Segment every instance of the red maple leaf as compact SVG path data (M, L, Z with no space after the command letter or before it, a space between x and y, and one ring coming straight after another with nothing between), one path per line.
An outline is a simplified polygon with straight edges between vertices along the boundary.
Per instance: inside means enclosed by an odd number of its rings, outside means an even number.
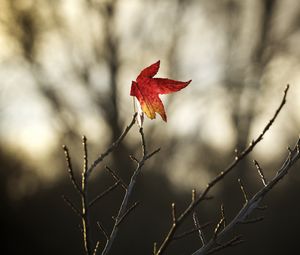
M165 78L153 78L153 76L157 74L160 66L160 61L157 62L142 70L135 81L132 81L130 95L136 97L140 104L142 110L150 119L154 119L156 117L156 113L160 114L160 115L165 122L167 122L167 117L165 111L164 106L160 98L159 99L159 94L167 94L181 90L189 84L191 80L185 82L173 80Z

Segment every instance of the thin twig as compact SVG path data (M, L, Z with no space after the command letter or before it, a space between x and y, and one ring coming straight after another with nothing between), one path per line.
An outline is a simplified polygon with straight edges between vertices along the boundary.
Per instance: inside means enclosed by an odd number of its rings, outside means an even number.
M225 249L225 248L234 246L239 244L245 241L243 239L242 241L242 236L237 236L235 237L229 241L223 244L219 245L213 249L212 249L206 254L212 254L218 251Z
M246 204L248 201L248 197L245 191L245 189L241 179L239 178L238 180L240 187L241 190L244 198Z
M196 251L191 255L201 255L208 254L214 250L214 246L216 245L218 240L220 240L234 228L237 224L244 223L251 223L256 222L263 219L262 218L248 219L250 214L256 209L259 208L260 203L267 193L271 191L279 181L283 179L283 177L287 174L289 170L300 158L300 154L297 148L300 144L300 140L298 140L297 143L292 151L291 155L288 155L286 159L280 168L276 173L273 178L269 181L267 185L260 189L252 198L248 200L248 202L244 204L242 208L231 221L223 230L219 232L217 238L213 238L205 245Z
M192 234L196 232L203 231L203 229L211 225L211 222L207 222L207 223L201 225L199 224L197 228L194 228L190 230L184 232L180 234L174 236L173 241L180 239L181 239ZM201 241L203 242L204 241L205 243L205 240ZM203 236L202 237L203 239Z
M140 162L137 160L139 159L136 159L133 155L129 155L130 159L136 163Z
M265 217L258 217L256 218L250 219L246 219L242 221L239 222L239 224L250 224L259 222L265 219L263 218Z
M176 204L174 203L172 203L171 207L172 205L172 220L173 224L176 224L177 220L176 215Z
M127 190L127 185L125 183L116 172L109 167L107 166L105 166L105 168L112 176L116 181L120 182L121 186L125 189L123 190Z
M155 255L157 250L157 242L154 242L153 245L153 255Z
M62 147L64 151L66 161L67 165L67 169L69 174L70 179L76 191L78 191L81 195L82 191L77 182L74 176L74 174L73 170L70 156L69 151L66 145L63 145Z
M81 218L82 215L81 215L80 211L74 204L71 200L64 195L62 197L64 201L65 201L68 206L70 206L70 207L76 214L77 215Z
M125 217L135 208L137 204L134 204L131 208L127 209L129 199L132 193L136 183L138 177L146 161L156 154L160 150L158 149L153 152L149 154L147 154L145 137L144 136L143 128L140 128L139 133L140 131L143 155L141 159L137 162L137 165L135 170L132 175L129 183L121 204L117 215L115 218L115 222L111 232L110 237L107 241L105 246L102 252L102 255L107 255L111 247L118 232L120 223L123 222Z
M147 160L156 154L162 149L159 148L157 149L145 156L145 162Z
M81 194L82 214L82 219L83 235L83 239L85 251L87 255L93 254L92 253L92 249L90 227L89 205L87 196L88 196L87 188L88 182L88 177L87 173L88 169L88 157L87 144L87 140L85 136L82 136L82 142L84 155L83 158L84 158L83 162L82 175L81 188L82 192Z
M192 215L194 225L198 232L198 235L201 241L202 245L204 245L206 241L205 240L205 239L202 229L200 225L196 211L194 211ZM192 189L192 203L195 203L197 194L196 191L196 189ZM173 240L175 239L176 241L176 235L175 237L174 235Z
M224 205L222 202L221 207L221 217L224 219L223 224L223 228L227 227L226 226L226 222L225 213Z
M117 148L122 141L133 126L136 119L137 113L135 113L132 118L130 123L116 141L102 154L88 167L88 157L87 140L85 136L82 137L83 150L84 154L83 159L83 165L81 179L81 188L76 180L74 176L73 170L69 153L67 146L63 145L64 154L66 159L69 176L74 187L80 194L82 210L81 212L77 208L70 200L65 197L63 197L66 202L72 209L75 213L81 217L82 223L82 230L84 247L86 255L96 254L99 245L98 241L94 250L92 248L92 243L90 233L90 222L89 208L97 201L104 196L109 192L116 188L122 182L122 186L126 188L125 183L117 175L113 175L118 181L99 195L93 200L89 204L88 199L88 178L90 174L97 165L116 148ZM145 161L146 159L142 160Z
M84 154L83 167L83 173L86 173L88 168L88 155L87 144L87 140L86 136L82 136L82 141Z
M119 145L126 136L127 134L133 126L136 120L137 113L135 113L132 118L132 120L129 125L128 125L120 136L116 141L112 143L110 147L103 153L92 163L87 172L88 174L89 175L98 164L104 160L104 158L108 156L113 150L119 146Z
M196 201L191 203L186 209L177 219L177 223L174 227L172 224L169 230L157 251L156 255L162 254L170 243L177 229L182 223L194 210L205 197L210 190L236 167L254 148L263 138L265 134L269 129L272 125L275 120L286 102L286 98L289 87L289 85L287 85L284 91L284 94L281 102L279 106L276 110L275 113L264 128L260 135L256 139L252 141L246 149L237 155L233 162L223 171L220 172L212 181L208 183L206 188L203 192L197 199Z
M217 240L216 239L218 235L221 230L222 224L223 226L224 218L221 218L217 225L216 226L214 230L213 240Z
M109 237L103 226L101 225L99 221L97 221L97 225L101 232L102 232L106 239L107 241L109 238Z
M127 210L124 214L124 215L120 217L121 218L117 220L119 221L115 224L118 226L123 222L134 209L138 206L140 202L136 202L128 209Z
M96 255L97 254L100 242L101 241L97 241L96 246L95 244L95 248L93 254L94 255Z
M196 194L196 189L192 189L192 202L195 202L196 201L196 197L197 193Z
M264 186L267 186L267 182L261 167L260 167L259 163L255 160L253 160L254 163L259 175Z
M202 243L202 245L205 245L206 240L204 236L203 229L205 227L201 227L204 225L200 225L197 215L196 211L194 211L192 217L193 217L193 221L195 226L198 231L198 235Z
M139 131L141 135L141 140L143 153L143 157L145 157L146 154L147 156L147 151L145 139L144 134L142 126L139 130Z
M104 191L100 194L95 197L89 204L88 206L90 207L92 206L99 200L113 190L120 184L120 181L118 181L109 187Z

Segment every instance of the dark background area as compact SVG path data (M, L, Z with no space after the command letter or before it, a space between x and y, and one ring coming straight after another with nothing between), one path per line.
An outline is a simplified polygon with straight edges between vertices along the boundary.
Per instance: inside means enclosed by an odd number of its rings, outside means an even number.
M243 162L213 190L214 199L203 202L198 209L200 223L213 222L204 232L209 238L220 217L220 204L224 204L227 220L231 220L243 204L243 197L236 178L241 178L249 195L254 194L262 185L252 162L256 158L263 167L267 178L273 176L287 155L287 146L293 146L297 139L300 127L299 106L299 71L300 5L298 1L268 0L258 1L224 0L220 1L174 0L163 1L149 0L84 0L80 1L12 0L0 0L0 205L1 247L9 254L83 254L83 245L79 226L80 220L60 197L65 194L79 205L79 200L68 177L61 145L67 143L78 179L82 163L81 135L87 135L90 163L115 140L130 121L133 110L129 91L131 82L143 68L160 59L161 69L158 76L182 80L194 79L190 86L173 96L163 98L168 116L168 124L163 123L159 116L153 121L145 120L144 129L149 150L161 147L161 152L146 163L130 202L141 201L139 205L124 222L110 254L151 254L154 241L161 242L171 223L171 203L176 202L179 213L191 200L191 189L203 190L207 182L234 160L234 149L241 151L260 133L279 105L283 91L287 83L291 85L287 104L265 138ZM235 247L222 250L221 254L288 254L297 249L300 205L298 201L300 175L299 164L292 168L291 172L264 200L268 210L257 212L257 216L264 216L264 221L238 226L228 238L241 234L245 242ZM120 146L95 170L90 183L90 197L97 195L113 184L113 179L103 168L109 164L127 183L135 167L128 155L141 155L138 127L134 127ZM96 221L100 221L108 231L111 227L124 191L119 186L92 209L92 228L94 241L100 239L100 246L106 242L96 227ZM190 254L201 246L196 233L171 244L166 254ZM193 227L191 218L177 232L182 232Z

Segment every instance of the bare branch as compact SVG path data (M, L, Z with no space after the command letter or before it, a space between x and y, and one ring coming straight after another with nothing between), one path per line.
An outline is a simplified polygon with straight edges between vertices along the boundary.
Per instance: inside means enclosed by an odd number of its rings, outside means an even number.
M124 216L120 217L120 220L119 218L116 224L117 226L121 224L124 220L126 218L127 218L130 213L138 206L140 202L136 202L122 215Z
M225 211L224 206L225 205L221 204L221 216L224 220L223 223L223 228L227 227L226 226L226 224Z
M85 174L87 172L88 166L88 157L87 144L87 140L86 136L82 136L82 141L84 154L83 167L83 173Z
M95 160L89 168L87 172L88 174L89 175L98 164L104 160L104 158L108 156L113 150L119 146L119 145L123 140L134 124L136 120L137 113L135 113L132 118L132 120L128 126L125 129L118 139L103 153Z
M82 216L79 209L77 208L71 200L64 195L62 197L64 201L65 201L68 206L70 206L70 207L79 217L83 217Z
M101 241L97 241L97 242L94 249L93 255L96 255L97 254L100 242Z
M193 221L195 228L198 232L198 235L201 241L202 245L204 245L206 241L204 236L203 229L200 224L198 218L196 211L194 211L192 215ZM195 203L196 201L197 196L196 191L196 189L192 189L192 203ZM174 236L173 239L178 239L178 237L176 236ZM192 233L195 231L190 232Z
M136 159L133 155L129 155L130 159L136 163L140 162L137 160L139 159Z
M263 172L259 164L256 160L253 160L253 161L258 172L262 182L264 186L267 186L267 182Z
M237 236L235 237L229 241L223 244L219 245L213 249L212 249L206 254L212 254L221 250L225 249L225 248L234 246L239 244L245 241L241 239L243 237L241 236Z
M143 152L143 156L144 158L146 154L147 156L147 151L145 139L144 134L142 126L139 130L139 131L141 135L141 140Z
M153 254L155 255L157 250L157 242L154 242L153 245Z
M258 209L260 203L267 193L271 191L278 182L287 174L289 170L297 161L300 158L300 154L297 148L300 144L300 140L298 140L297 143L280 168L276 173L273 178L250 199L248 200L230 223L221 231L219 233L216 238L212 238L206 245L202 247L198 250L193 253L193 255L198 255L209 254L215 249L214 246L217 245L217 241L229 233L237 224L244 223L253 223L262 220L262 217L254 219L248 219L250 214L256 209ZM221 248L217 246L218 250Z
M67 169L69 174L70 179L76 191L78 191L81 195L82 191L77 182L74 176L71 160L70 156L69 151L66 145L63 145L62 147L64 151L66 161L67 165Z
M99 221L97 221L97 225L101 232L102 232L106 239L107 241L109 238L109 237L103 226L101 225Z
M242 221L239 222L239 224L250 224L259 222L263 220L265 218L263 217L258 217L256 218L250 219L246 219Z
M119 181L121 185L124 189L126 191L128 187L127 186L125 183L114 170L113 171L110 167L106 166L105 168L112 176L118 183Z
M117 182L116 183L112 185L100 194L93 199L89 204L88 206L90 207L92 206L99 200L113 190L121 183L119 181Z
M240 178L238 180L240 187L241 191L242 191L245 202L246 204L248 201L248 197L245 191L244 185L243 184Z
M87 140L85 136L82 136L82 142L84 155L83 156L83 166L82 170L81 187L82 192L81 193L81 199L82 211L81 216L82 214L81 221L82 219L83 236L84 248L87 255L92 254L92 245L91 241L90 224L90 216L88 200L87 196L88 176L88 155L87 144Z
M128 209L127 208L128 202L131 195L135 186L137 179L137 178L141 172L142 168L145 163L145 161L149 159L153 156L158 152L159 152L159 148L153 152L149 154L147 154L145 136L144 138L144 133L142 128L140 128L141 142L143 153L143 155L141 159L137 162L137 166L131 177L131 179L129 183L121 204L117 215L115 218L115 223L111 232L109 240L107 241L105 246L102 252L102 255L106 255L109 251L116 236L119 229L119 227L120 223L124 221L125 217L136 207L138 203L136 203Z
M82 211L81 216L83 232L83 238L84 248L87 255L92 253L92 248L91 239L90 234L91 236L90 229L90 221L89 208L87 196L88 175L87 173L88 169L88 155L87 144L87 140L85 136L82 136L82 142L84 155L83 156L83 166L82 170L81 187L81 199Z
M125 184L121 179L115 172L106 167L117 181L114 185L111 186L99 195L89 203L88 200L87 188L88 184L88 179L89 175L96 166L117 147L125 137L134 124L136 119L137 113L135 113L132 118L131 122L125 129L118 139L102 154L94 161L90 167L88 167L88 159L87 138L84 136L82 136L83 154L83 164L81 180L81 188L77 183L74 176L70 157L68 149L65 145L63 147L68 168L68 172L72 183L76 190L79 192L81 200L82 212L79 211L73 204L73 203L66 198L64 198L67 203L81 218L82 222L82 228L84 247L86 254L91 254L93 253L90 234L90 215L89 208L96 202L104 196L114 189L121 183L123 187L127 192L127 188ZM119 214L118 221L123 219L125 210L127 205L128 197L126 203L122 211L122 214ZM145 152L145 141L142 129L140 132L142 136L143 151ZM97 251L99 243L97 243L94 253L94 255ZM144 163L146 155L145 154L141 163ZM138 169L141 169L140 163ZM109 242L109 238L107 242Z
M107 168L113 176L117 181L114 185L111 186L91 201L90 203L88 202L87 193L88 177L92 170L108 155L117 147L127 134L135 122L136 114L134 114L131 123L126 128L119 138L102 154L96 159L92 165L88 169L88 159L87 138L84 136L82 136L83 154L83 163L81 183L81 189L76 181L74 176L69 153L68 148L64 145L63 147L65 154L68 170L69 175L74 187L78 191L80 195L82 208L82 212L79 211L70 200L65 197L64 198L68 205L72 208L74 212L81 217L82 223L82 229L84 246L86 254L92 254L92 247L90 233L90 222L89 208L94 204L100 199L114 189L121 183L126 190L126 185L116 173L110 169ZM98 242L94 252L95 254L98 247ZM145 161L144 157L142 161ZM118 219L120 220L120 216ZM132 208L129 209L132 210Z
M192 202L195 202L196 200L196 189L192 189Z
M149 159L153 156L160 151L160 148L157 149L145 156L144 161L145 159L145 161Z
M224 217L223 219L222 217L216 226L216 228L214 230L213 240L217 240L216 239L220 231L224 221Z
M180 239L181 239L196 232L202 232L204 228L205 228L210 225L211 225L211 222L207 222L207 223L201 225L198 223L199 224L197 228L194 228L190 230L184 232L180 234L174 236L173 241ZM204 239L202 242L205 241ZM203 239L203 234L202 237Z
M197 211L194 211L192 217L193 217L193 221L195 226L198 231L198 234L200 239L202 243L202 245L206 245L205 244L206 241L204 236L203 229L205 227L201 227L204 225L201 226L198 219L196 212Z
M176 204L174 203L172 203L171 207L172 205L172 220L173 224L176 224L177 220L176 215Z
M283 97L279 106L276 110L273 116L269 121L259 136L249 144L249 146L236 156L233 162L224 170L219 173L212 181L208 183L206 188L203 192L197 199L195 202L191 202L184 212L177 218L177 224L171 226L169 230L161 244L156 254L157 255L162 254L170 243L177 229L187 217L188 215L194 211L194 208L198 206L201 201L203 201L207 194L210 190L236 167L254 148L263 138L265 134L269 129L272 125L281 110L286 102L286 98L289 87L289 85L287 85L284 91Z

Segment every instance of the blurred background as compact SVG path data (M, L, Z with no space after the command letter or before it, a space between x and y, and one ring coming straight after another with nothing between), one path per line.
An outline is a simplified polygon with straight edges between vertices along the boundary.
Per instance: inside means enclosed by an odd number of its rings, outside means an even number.
M223 202L228 222L242 206L243 200L237 180L241 177L250 196L262 186L252 161L257 159L269 179L280 166L287 154L286 148L296 142L300 128L300 46L300 2L296 0L57 0L0 0L0 170L1 242L2 250L8 249L9 254L84 254L78 219L61 198L64 193L79 205L79 201L68 178L61 144L67 144L70 149L72 161L79 179L82 162L81 135L87 135L90 163L115 140L130 121L133 113L132 99L129 95L131 83L143 68L161 59L161 67L157 76L181 80L194 80L187 88L173 95L162 97L169 118L166 125L158 115L156 120L145 119L144 129L149 149L161 148L161 152L149 161L139 179L132 201L139 200L142 204L127 218L114 244L111 254L151 254L154 240L160 242L171 224L170 203L176 202L180 212L191 200L191 189L195 188L200 192L209 180L228 165L234 157L234 149L242 150L260 133L279 105L286 83L291 85L287 103L274 125L254 151L236 170L214 189L214 199L203 203L198 210L200 222L212 221L215 225L220 217L220 206ZM269 208L257 215L265 215L265 221L240 227L231 235L242 234L246 242L238 246L224 250L221 254L275 254L297 250L300 206L298 198L300 177L298 164L265 200ZM90 185L91 198L113 184L113 179L104 169L105 164L112 167L128 182L134 166L128 155L141 155L138 127L134 127L119 148L95 170ZM115 215L123 194L122 188L118 188L98 203L92 212L93 237L104 245L105 239L96 228L96 219L109 231L113 223L111 216ZM195 234L170 245L167 254L190 254L201 245ZM190 218L179 232L193 227ZM206 229L207 238L211 235L213 227Z

